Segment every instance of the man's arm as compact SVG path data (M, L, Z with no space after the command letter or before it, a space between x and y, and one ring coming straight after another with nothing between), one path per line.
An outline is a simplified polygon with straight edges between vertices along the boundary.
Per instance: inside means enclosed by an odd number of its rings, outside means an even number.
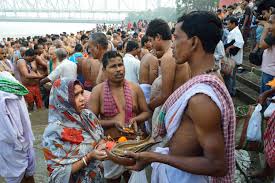
M264 28L260 41L259 47L263 49L266 49L270 47L270 43L267 43L266 41L268 37L270 25L266 22L264 24Z
M19 70L19 71L24 78L29 79L40 79L44 76L42 76L33 72L29 73L26 65L24 62L19 62L17 66Z
M172 93L173 92L173 88L174 82L176 65L175 61L173 57L170 57L162 59L161 64L162 83L161 91L159 96L155 97L154 99L150 101L149 106L149 107L152 111L159 106L163 104Z
M37 56L35 60L37 64L37 65L41 65L42 67L47 68L47 63L42 60L42 58Z
M127 153L125 154L136 159L137 161L136 165L128 168L135 170L140 170L150 163L154 162L158 162L163 163L193 174L213 176L217 177L221 176L225 176L227 172L225 157L224 143L221 126L221 114L219 109L216 105L207 95L200 94L191 98L188 104L188 108L186 112L187 116L191 119L194 125L197 137L203 152L202 156L196 156L190 157L170 155L164 155L157 153L152 152L132 153Z

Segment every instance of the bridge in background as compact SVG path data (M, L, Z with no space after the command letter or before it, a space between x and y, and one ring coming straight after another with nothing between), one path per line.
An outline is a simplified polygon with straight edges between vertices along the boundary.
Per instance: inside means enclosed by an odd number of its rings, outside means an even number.
M120 23L126 17L129 12L134 12L152 10L159 7L175 7L175 0L0 0L0 21L9 22L46 22L89 23Z

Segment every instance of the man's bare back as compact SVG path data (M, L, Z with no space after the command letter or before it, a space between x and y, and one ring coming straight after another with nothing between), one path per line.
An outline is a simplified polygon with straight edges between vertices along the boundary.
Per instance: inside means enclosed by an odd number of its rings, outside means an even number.
M46 76L47 76L48 72L47 71L47 61L42 55L40 56L37 55L35 59L36 65L37 66L37 70L41 75Z
M34 75L38 76L39 74L37 72L37 66L35 61L34 61L30 63L28 63L29 64L32 66L30 67L31 66L27 65L27 63L28 62L23 59L19 59L21 60L18 60L17 66L20 73L21 80L22 84L27 85L37 85L39 83L39 79L30 79L26 78L24 73L27 72L32 75Z
M141 61L140 70L139 80L140 84L148 84L152 85L152 84L154 81L158 76L158 65L159 67L158 59L154 56L152 54L148 53L149 54L144 55Z
M97 59L89 58L85 59L85 60L82 65L82 71L85 81L91 82L94 87L96 85L96 81L99 73L100 68L100 64L101 64Z

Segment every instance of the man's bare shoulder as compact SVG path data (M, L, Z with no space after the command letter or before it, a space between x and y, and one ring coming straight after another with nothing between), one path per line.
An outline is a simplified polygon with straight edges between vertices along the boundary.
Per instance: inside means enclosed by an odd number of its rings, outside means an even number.
M102 92L104 83L99 83L101 84L98 84L93 88L92 93L94 92L98 93Z
M188 101L188 105L187 114L192 120L195 124L196 122L201 123L205 123L206 126L214 123L219 121L221 118L221 112L218 106L217 105L208 95L204 94L196 94Z
M137 93L141 91L141 89L139 85L139 84L129 81L126 81L129 83L130 87L132 90L132 91Z

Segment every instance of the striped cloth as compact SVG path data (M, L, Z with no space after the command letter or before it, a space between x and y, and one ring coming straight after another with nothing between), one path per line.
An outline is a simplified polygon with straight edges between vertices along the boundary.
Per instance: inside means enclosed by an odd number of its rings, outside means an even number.
M227 89L224 84L217 76L208 74L203 74L205 75L200 75L193 78L176 90L167 100L163 106L160 112L157 123L157 127L153 131L152 135L155 139L159 137L162 137L166 135L165 118L166 114L169 109L182 95L182 94L195 85L201 83L209 85L213 90L217 94L218 98L222 105L221 116L222 114L222 124L223 132L225 147L226 159L226 163L228 167L228 174L224 177L210 177L212 183L230 183L234 182L235 164L235 158L234 154L235 146L235 127L236 121L235 116L234 105L231 97Z
M112 95L108 81L109 80L106 80L103 85L103 103L104 109L103 107L105 117L112 117L116 116L119 112L119 110L115 101ZM125 124L128 125L129 125L129 121L133 116L133 109L132 94L128 81L124 80L124 94L126 103L125 108Z

